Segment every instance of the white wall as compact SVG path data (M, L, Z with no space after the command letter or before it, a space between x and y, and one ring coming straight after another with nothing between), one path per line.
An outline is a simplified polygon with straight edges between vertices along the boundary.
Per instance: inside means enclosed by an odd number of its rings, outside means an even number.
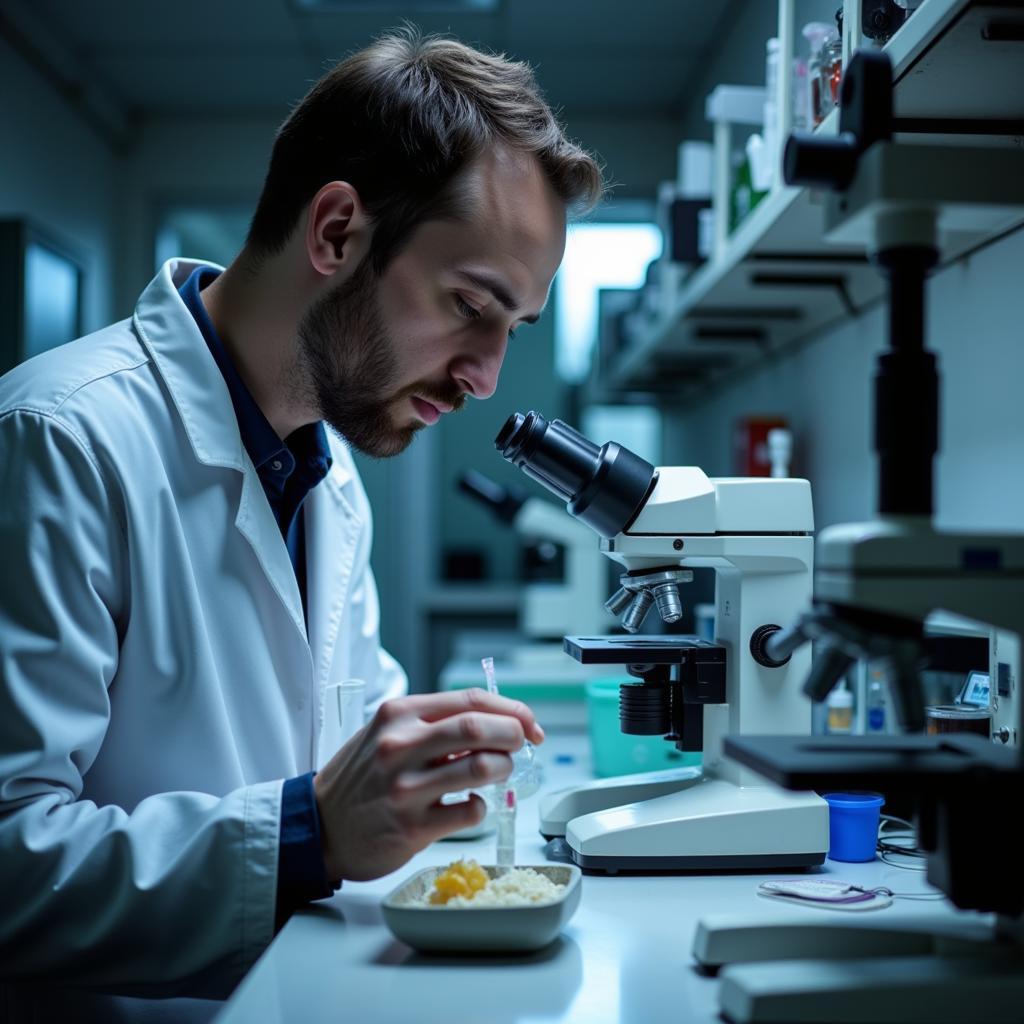
M936 519L945 526L1022 530L1024 523L1024 287L1024 229L937 273L929 282L927 332L929 347L939 354L941 379L941 453L937 461ZM668 461L702 465L712 476L732 474L732 426L738 416L759 413L783 413L795 429L795 473L811 479L817 526L872 516L876 507L875 461L872 447L871 400L875 356L885 343L885 309L881 305L817 337L797 351L737 377L697 405L671 411L666 440Z
M108 146L4 39L0 38L0 138L3 142L0 164L0 218L28 218L70 249L82 262L86 274L82 313L86 331L91 331L114 319L113 291L116 214L121 171L119 160Z

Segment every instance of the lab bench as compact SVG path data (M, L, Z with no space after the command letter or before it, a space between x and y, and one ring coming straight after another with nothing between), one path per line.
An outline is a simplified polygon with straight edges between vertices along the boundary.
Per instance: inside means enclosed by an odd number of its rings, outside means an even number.
M690 952L697 921L710 915L741 914L766 920L795 919L810 923L842 912L796 907L758 896L756 890L766 874L584 876L581 905L559 938L543 951L523 956L439 956L419 954L394 938L383 922L380 903L387 894L416 871L465 857L494 862L494 834L471 841L435 843L391 875L368 883L346 883L336 896L297 912L239 986L216 1021L220 1024L355 1022L362 1024L519 1024L562 1021L584 1024L720 1024L717 979L700 973ZM590 777L589 753L584 736L551 732L538 753L544 765L544 790L577 784ZM867 886L886 886L898 893L932 893L921 872L893 867L877 860L866 864L825 863L822 874ZM901 903L869 913L874 924L938 919L954 916L945 900ZM518 823L518 864L544 863L543 840L536 831L537 796L522 802Z

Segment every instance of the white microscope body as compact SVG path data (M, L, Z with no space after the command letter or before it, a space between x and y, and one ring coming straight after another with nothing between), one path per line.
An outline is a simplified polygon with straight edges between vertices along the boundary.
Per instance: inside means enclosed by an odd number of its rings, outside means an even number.
M670 568L711 567L716 573L716 643L725 648L725 685L720 704L688 705L688 714L703 714L703 770L688 769L610 779L548 795L541 803L541 831L550 836L564 833L571 858L584 867L608 870L798 866L822 863L828 846L828 807L817 795L788 793L723 757L722 741L727 734L755 733L810 734L812 708L799 691L811 658L805 650L780 666L757 662L754 650L759 635L805 607L811 596L813 561L813 517L809 484L805 480L710 479L697 467L660 467L653 490L632 523L618 535L601 541L601 551L625 568L624 583ZM668 638L615 638L625 646L620 662L643 662L634 645Z

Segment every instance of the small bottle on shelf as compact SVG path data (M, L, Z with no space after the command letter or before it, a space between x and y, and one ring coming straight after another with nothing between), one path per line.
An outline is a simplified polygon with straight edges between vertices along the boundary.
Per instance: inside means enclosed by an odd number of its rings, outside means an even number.
M755 191L769 191L773 185L781 164L781 139L779 129L779 114L776 101L780 44L778 38L767 39L766 48L766 83L761 136L763 143L763 155L756 165L752 160L751 169L753 183Z
M767 446L771 467L770 476L774 478L788 478L790 474L790 461L792 453L792 433L786 428L772 428L767 435Z
M823 44L820 61L820 84L817 97L819 103L818 116L819 122L825 119L832 110L839 105L840 90L843 67L842 59L843 51L841 38L836 35Z
M824 47L838 37L836 31L831 25L821 22L810 22L803 27L802 33L811 48L807 66L807 82L809 93L807 100L809 127L819 125L831 108L830 104L827 108L822 90L823 76L822 64Z
M842 680L831 692L826 701L827 714L826 725L827 734L851 734L853 725L853 695L847 686L846 681Z
M865 713L864 728L866 734L884 734L887 730L887 719L886 708L887 698L884 675L879 669L870 669L865 698Z

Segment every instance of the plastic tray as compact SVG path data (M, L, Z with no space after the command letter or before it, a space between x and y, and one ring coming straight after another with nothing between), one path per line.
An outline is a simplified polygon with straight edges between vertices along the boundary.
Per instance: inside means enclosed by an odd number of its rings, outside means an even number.
M573 865L519 865L529 867L565 888L560 898L552 902L510 907L458 907L411 905L411 901L420 900L432 886L435 876L446 868L441 866L424 869L408 879L386 897L382 905L385 922L397 938L418 950L426 952L493 953L530 952L546 946L556 938L577 908L581 894L581 870ZM484 865L484 870L493 878L496 873L496 867Z

